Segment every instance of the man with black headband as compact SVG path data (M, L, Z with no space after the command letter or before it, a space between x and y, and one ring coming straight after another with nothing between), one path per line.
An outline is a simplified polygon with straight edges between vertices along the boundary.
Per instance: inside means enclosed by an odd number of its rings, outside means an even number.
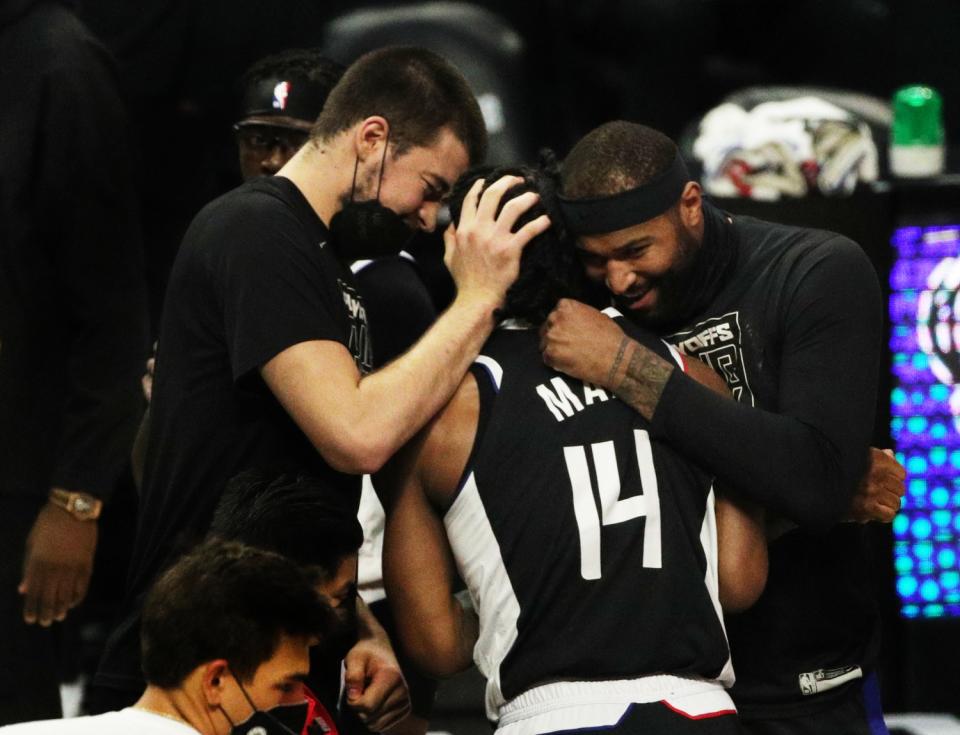
M902 494L902 469L868 445L873 425L882 318L878 281L868 258L856 244L834 233L784 226L725 214L702 200L700 186L688 178L673 141L644 126L620 122L601 126L576 145L563 166L563 216L576 237L587 275L606 284L618 306L635 322L655 328L685 354L703 360L722 374L738 402L719 401L646 347L630 339L600 315L574 302L561 302L544 327L542 348L546 364L612 391L651 422L651 434L715 473L720 481L763 504L774 518L768 526L770 573L767 589L754 608L727 621L738 680L732 694L750 733L882 733L875 672L879 620L860 526L849 522L852 507L858 520L892 519ZM871 485L862 508L853 498L872 458L881 481Z
M388 512L384 550L385 579L404 645L419 664L440 677L476 663L487 679L487 713L502 735L526 735L602 727L611 732L653 735L740 732L726 688L734 680L719 608L743 609L759 596L765 574L766 548L762 524L727 498L715 500L711 477L662 443L649 440L649 422L602 390L547 369L540 358L537 328L560 298L581 296L583 279L573 249L557 226L534 239L524 253L517 282L508 290L500 328L491 336L451 402L388 466L377 482ZM537 170L521 170L527 180L505 196L538 189L547 212L551 211L552 178ZM678 353L650 333L627 323L632 335L666 360L683 362ZM476 615L453 598L454 565L466 583ZM689 361L698 379L724 392L723 381L699 362ZM612 308L602 319L623 321Z
M176 551L204 536L226 480L248 467L276 467L321 477L334 497L356 513L362 473L376 470L439 409L450 396L493 325L493 314L515 274L522 245L550 224L544 217L513 233L510 226L535 197L531 195L497 213L497 202L510 179L469 200L469 214L457 232L447 232L448 264L460 290L453 304L414 347L379 371L371 372L371 346L365 304L347 265L354 260L398 252L416 229L433 229L444 194L469 163L483 159L487 134L475 99L462 75L441 58L421 49L387 48L367 54L350 67L331 93L308 143L274 176L256 178L208 205L195 219L185 237L172 272L161 326L140 515L121 621L108 642L95 683L117 691L138 680L136 641L143 592Z

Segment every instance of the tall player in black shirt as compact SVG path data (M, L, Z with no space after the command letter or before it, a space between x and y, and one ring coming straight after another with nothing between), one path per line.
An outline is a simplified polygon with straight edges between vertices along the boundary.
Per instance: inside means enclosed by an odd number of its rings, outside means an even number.
M673 141L648 127L622 122L603 125L580 141L563 164L563 219L576 235L588 276L603 282L631 321L655 328L686 354L700 358L722 373L737 402L723 402L685 377L666 360L626 336L599 313L570 301L561 302L544 327L544 360L557 369L611 390L651 422L650 434L697 461L730 486L764 504L779 520L771 526L769 583L756 607L729 622L730 641L739 678L732 694L750 733L884 733L873 669L878 649L878 618L859 526L844 522L859 507L861 520L893 518L902 494L902 469L879 452L873 452L874 468L890 482L867 486L867 501L853 497L868 465L880 348L881 308L878 281L869 260L856 244L834 233L778 225L744 217L732 218L702 201L699 185L689 179Z
M498 219L489 216L510 179L468 199L470 216L446 234L451 268L459 287L455 301L412 348L384 368L371 372L372 352L364 302L346 263L398 251L417 229L434 229L442 196L470 163L483 158L487 137L480 109L463 76L441 58L423 49L390 47L369 53L351 65L328 98L309 140L276 175L251 181L208 205L191 223L172 271L161 325L144 482L121 619L107 643L95 683L119 693L140 682L138 628L143 596L157 574L205 533L226 480L249 467L308 472L327 481L328 491L355 511L360 498L360 474L378 468L431 417L450 396L494 324L493 315L516 272L522 245L550 222L543 218L514 233L510 226L529 201L514 200ZM360 681L347 687L349 701L366 686Z
M432 673L441 676L468 667L472 655L487 678L487 712L505 734L520 735L616 725L618 732L670 733L739 732L733 706L725 689L733 680L719 602L741 608L750 604L762 589L766 560L762 525L727 500L714 500L711 476L665 446L649 439L649 422L602 389L560 376L542 363L536 327L562 295L575 295L578 269L571 246L554 230L535 239L523 256L519 280L508 290L504 322L487 343L450 403L394 461L379 483L388 513L384 553L385 578L402 639L415 660ZM468 587L478 620L451 595L454 561ZM636 330L636 337L666 359L684 362L678 353L650 334ZM543 203L550 202L547 177L537 177ZM722 381L694 360L705 380Z

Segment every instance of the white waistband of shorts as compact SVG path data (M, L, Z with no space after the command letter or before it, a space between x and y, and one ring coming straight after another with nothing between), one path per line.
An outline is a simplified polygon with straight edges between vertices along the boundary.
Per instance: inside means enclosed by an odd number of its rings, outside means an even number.
M718 681L667 675L654 675L633 679L586 681L559 681L531 688L499 707L500 727L559 708L595 704L614 704L647 703L680 698L706 693L722 695L722 701L730 701L725 689Z

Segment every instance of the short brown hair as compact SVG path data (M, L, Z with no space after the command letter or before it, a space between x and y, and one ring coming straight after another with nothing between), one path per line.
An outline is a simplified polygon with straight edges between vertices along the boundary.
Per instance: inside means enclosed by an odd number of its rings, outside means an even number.
M340 81L332 91L311 133L312 139L327 140L373 114L387 119L391 127L390 136L399 154L413 146L430 146L444 128L448 128L465 145L471 164L477 164L485 158L487 145L486 129L478 103L466 80L456 68L435 53L416 47L386 47L366 54L349 67Z
M576 199L607 196L648 183L669 168L677 155L677 146L670 138L655 129L639 124L622 121L615 121L604 124L590 132L577 143L564 160L561 171L562 195Z
M316 592L313 579L294 562L274 553L233 542L214 540L204 543L182 557L158 579L146 597L141 624L142 669L147 683L166 689L178 687L197 666L216 659L227 659L234 675L242 681L250 681L259 666L273 656L282 636L325 638L335 625L334 614Z

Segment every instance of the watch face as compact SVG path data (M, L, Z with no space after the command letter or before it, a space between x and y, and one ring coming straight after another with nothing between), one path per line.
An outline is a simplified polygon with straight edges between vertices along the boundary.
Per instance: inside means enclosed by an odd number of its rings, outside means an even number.
M89 520L97 517L99 508L98 502L94 499L79 494L71 496L65 508L78 520Z

